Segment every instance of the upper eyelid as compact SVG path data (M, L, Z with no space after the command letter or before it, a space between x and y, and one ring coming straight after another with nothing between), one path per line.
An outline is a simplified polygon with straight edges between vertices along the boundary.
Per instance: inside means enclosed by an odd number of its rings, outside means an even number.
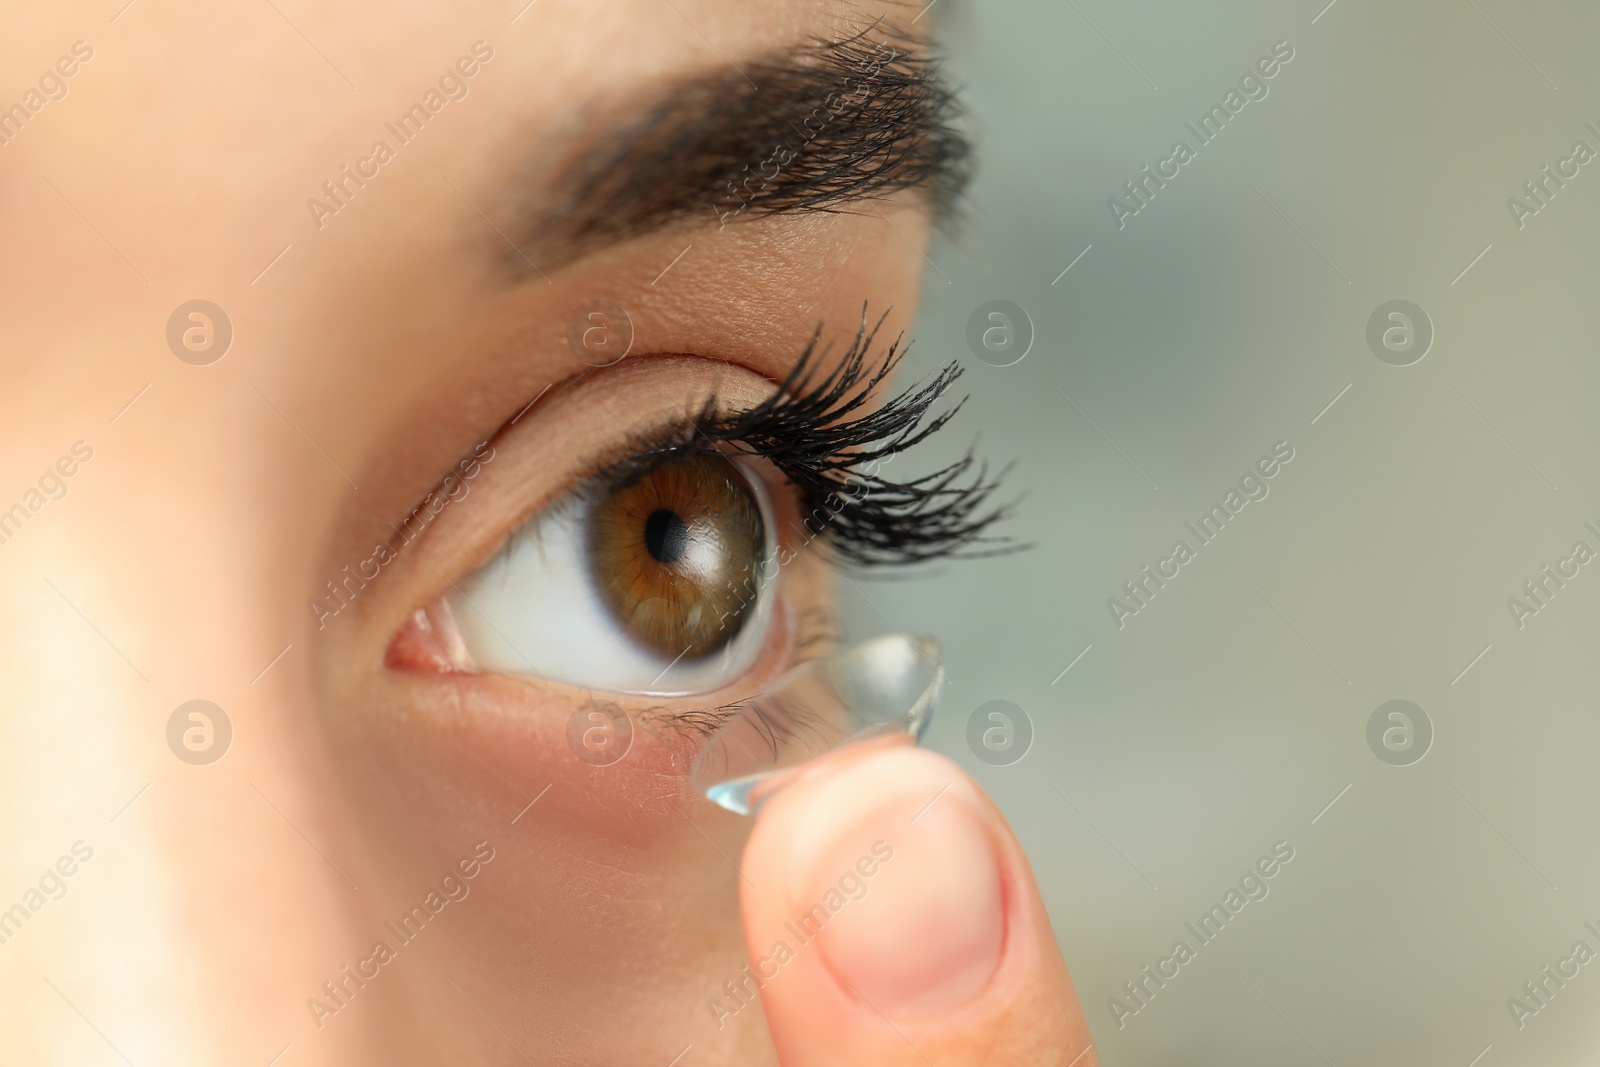
M675 458L694 454L698 451L724 451L716 446L734 443L713 441L697 446L693 436L699 432L696 422L681 416L664 420L649 430L638 431L622 442L609 448L567 477L562 488L529 507L490 558L505 559L530 536L537 536L541 520L560 517L562 509L588 507L603 493L635 477L639 477ZM773 479L747 469L746 477L762 482L768 494L774 490ZM729 450L734 456L750 455L742 450ZM707 401L708 406L715 406L717 401L714 395ZM791 493L797 492L791 484L787 487Z
M472 482L475 496L488 491L497 501L493 523L498 532L489 538L462 535L456 513L463 508L447 506L429 527L451 527L452 554L473 555L483 563L503 541L542 509L550 506L585 480L638 451L642 442L658 443L665 431L683 422L684 404L659 404L650 397L665 398L662 382L676 388L687 384L695 397L727 395L730 406L756 402L766 391L740 382L770 383L770 378L738 360L673 352L631 355L617 370L628 372L635 381L622 384L635 399L612 405L638 418L639 425L574 458L565 449L551 456L537 438L585 433L584 421L597 402L592 386L607 383L610 372L574 374L543 388L472 448L466 451L402 511L388 514L382 521L393 549L396 530L432 497L443 495L447 481L477 448L490 447L495 457ZM459 542L491 540L494 546L463 549ZM484 529L481 515L467 521L471 528ZM542 490L529 493L520 487L543 484ZM677 366L693 369L688 373L678 374ZM640 378L650 388L639 391Z
M458 499L452 496L455 487L446 488L455 478L458 484L469 484L485 466L493 461L496 455L495 444L499 437L499 431L482 439L458 459L399 519L388 523L392 533L385 545L395 553L421 533L407 537L406 524L425 511L431 499L442 496L447 501L440 509L440 513L452 504L457 504L471 495L471 488ZM432 527L439 513L430 513L430 517L423 525L423 532ZM463 468L470 464L477 468L472 475L465 474ZM484 448L490 449L487 457L481 453Z
M541 511L610 468L667 446L680 448L698 433L712 446L764 458L788 480L789 498L797 503L811 539L821 534L842 560L859 565L920 562L956 555L981 555L1020 547L988 536L988 527L1008 515L1011 507L989 502L1000 483L970 456L931 474L894 483L875 471L861 476L869 495L838 493L854 484L853 464L894 455L945 423L952 411L923 420L960 368L950 365L921 387L913 385L877 404L874 395L903 353L899 338L875 355L874 339L884 319L872 324L863 305L860 322L846 350L835 360L823 345L820 323L780 384L737 361L678 352L630 357L614 371L574 376L535 405L534 418L518 425L525 413L501 426L488 443L511 454L490 477L510 506L489 505L495 530L454 536L467 546L445 549L467 567L484 565ZM613 405L626 412L638 412L642 426L618 437L582 462L562 463L561 484L534 495L503 487L503 467L539 483L550 464L524 445L543 408L558 428L571 416L561 412L568 396L588 397L589 383L606 382L612 372L652 388L656 396ZM673 404L662 383L693 381L698 400ZM683 378L669 364L663 377L662 359L699 367ZM724 376L732 368L751 378Z
M588 487L590 491L597 491L607 484L616 484L628 475L644 473L673 457L690 451L689 445L672 445L673 436L690 435L695 431L694 423L678 416L659 419L648 429L636 429L625 438L608 446L566 475L562 488L545 495L541 501L528 505L517 525L518 530L537 516L569 500L575 504L581 502L575 493Z

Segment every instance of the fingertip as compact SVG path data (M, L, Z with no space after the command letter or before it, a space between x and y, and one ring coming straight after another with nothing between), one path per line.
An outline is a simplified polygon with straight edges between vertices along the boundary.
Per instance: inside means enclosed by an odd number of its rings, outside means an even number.
M1072 1018L1081 1021L1025 857L999 811L958 765L930 751L903 747L837 755L808 768L765 803L745 851L745 932L772 1031L785 1064L838 1062L920 1062L932 1047L994 1052L995 1029L1017 1023L1017 1011L1065 996ZM1058 1023L1034 1017L1029 1040L1067 1041Z

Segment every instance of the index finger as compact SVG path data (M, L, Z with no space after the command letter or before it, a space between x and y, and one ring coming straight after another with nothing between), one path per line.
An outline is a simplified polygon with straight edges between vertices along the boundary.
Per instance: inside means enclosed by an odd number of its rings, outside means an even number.
M925 750L897 748L867 752L840 751L798 775L763 806L744 853L743 925L751 963L745 991L761 998L783 1067L1016 1064L1096 1067L1090 1036L1024 853L996 806L955 763Z

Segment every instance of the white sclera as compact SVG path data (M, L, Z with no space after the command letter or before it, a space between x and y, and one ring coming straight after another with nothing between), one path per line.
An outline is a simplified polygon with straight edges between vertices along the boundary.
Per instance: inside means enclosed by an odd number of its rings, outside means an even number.
M712 734L690 768L690 783L710 800L736 813L750 814L753 792L776 776L843 745L872 738L903 738L908 745L918 743L934 710L944 678L942 648L935 639L920 636L888 635L865 641L793 669L761 693L736 705L732 716Z
M552 681L608 692L659 695L684 695L719 689L740 676L752 664L767 641L773 611L777 562L770 507L763 489L752 479L751 490L761 507L766 540L755 596L738 621L739 630L722 649L699 659L666 656L631 639L592 577L587 541L592 503L579 499L560 502L532 518L493 559L453 587L447 598L467 649L478 666L508 673L537 674Z

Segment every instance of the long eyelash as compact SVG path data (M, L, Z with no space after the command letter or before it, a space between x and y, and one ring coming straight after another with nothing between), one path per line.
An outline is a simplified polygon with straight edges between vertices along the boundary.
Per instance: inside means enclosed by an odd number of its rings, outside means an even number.
M971 449L958 461L925 475L899 481L883 476L883 465L946 426L965 401L931 417L929 413L963 371L954 363L875 406L877 391L900 364L906 350L897 336L876 358L872 355L883 317L869 325L865 307L858 330L839 363L825 374L819 365L828 357L819 324L781 388L764 403L741 412L722 412L712 397L692 420L638 458L654 466L670 455L716 446L768 459L791 481L800 495L808 536L822 539L842 561L864 567L995 555L1019 548L1007 538L989 536L989 529L1012 513L1016 502L992 503L1009 467L990 477L987 464L977 460Z

